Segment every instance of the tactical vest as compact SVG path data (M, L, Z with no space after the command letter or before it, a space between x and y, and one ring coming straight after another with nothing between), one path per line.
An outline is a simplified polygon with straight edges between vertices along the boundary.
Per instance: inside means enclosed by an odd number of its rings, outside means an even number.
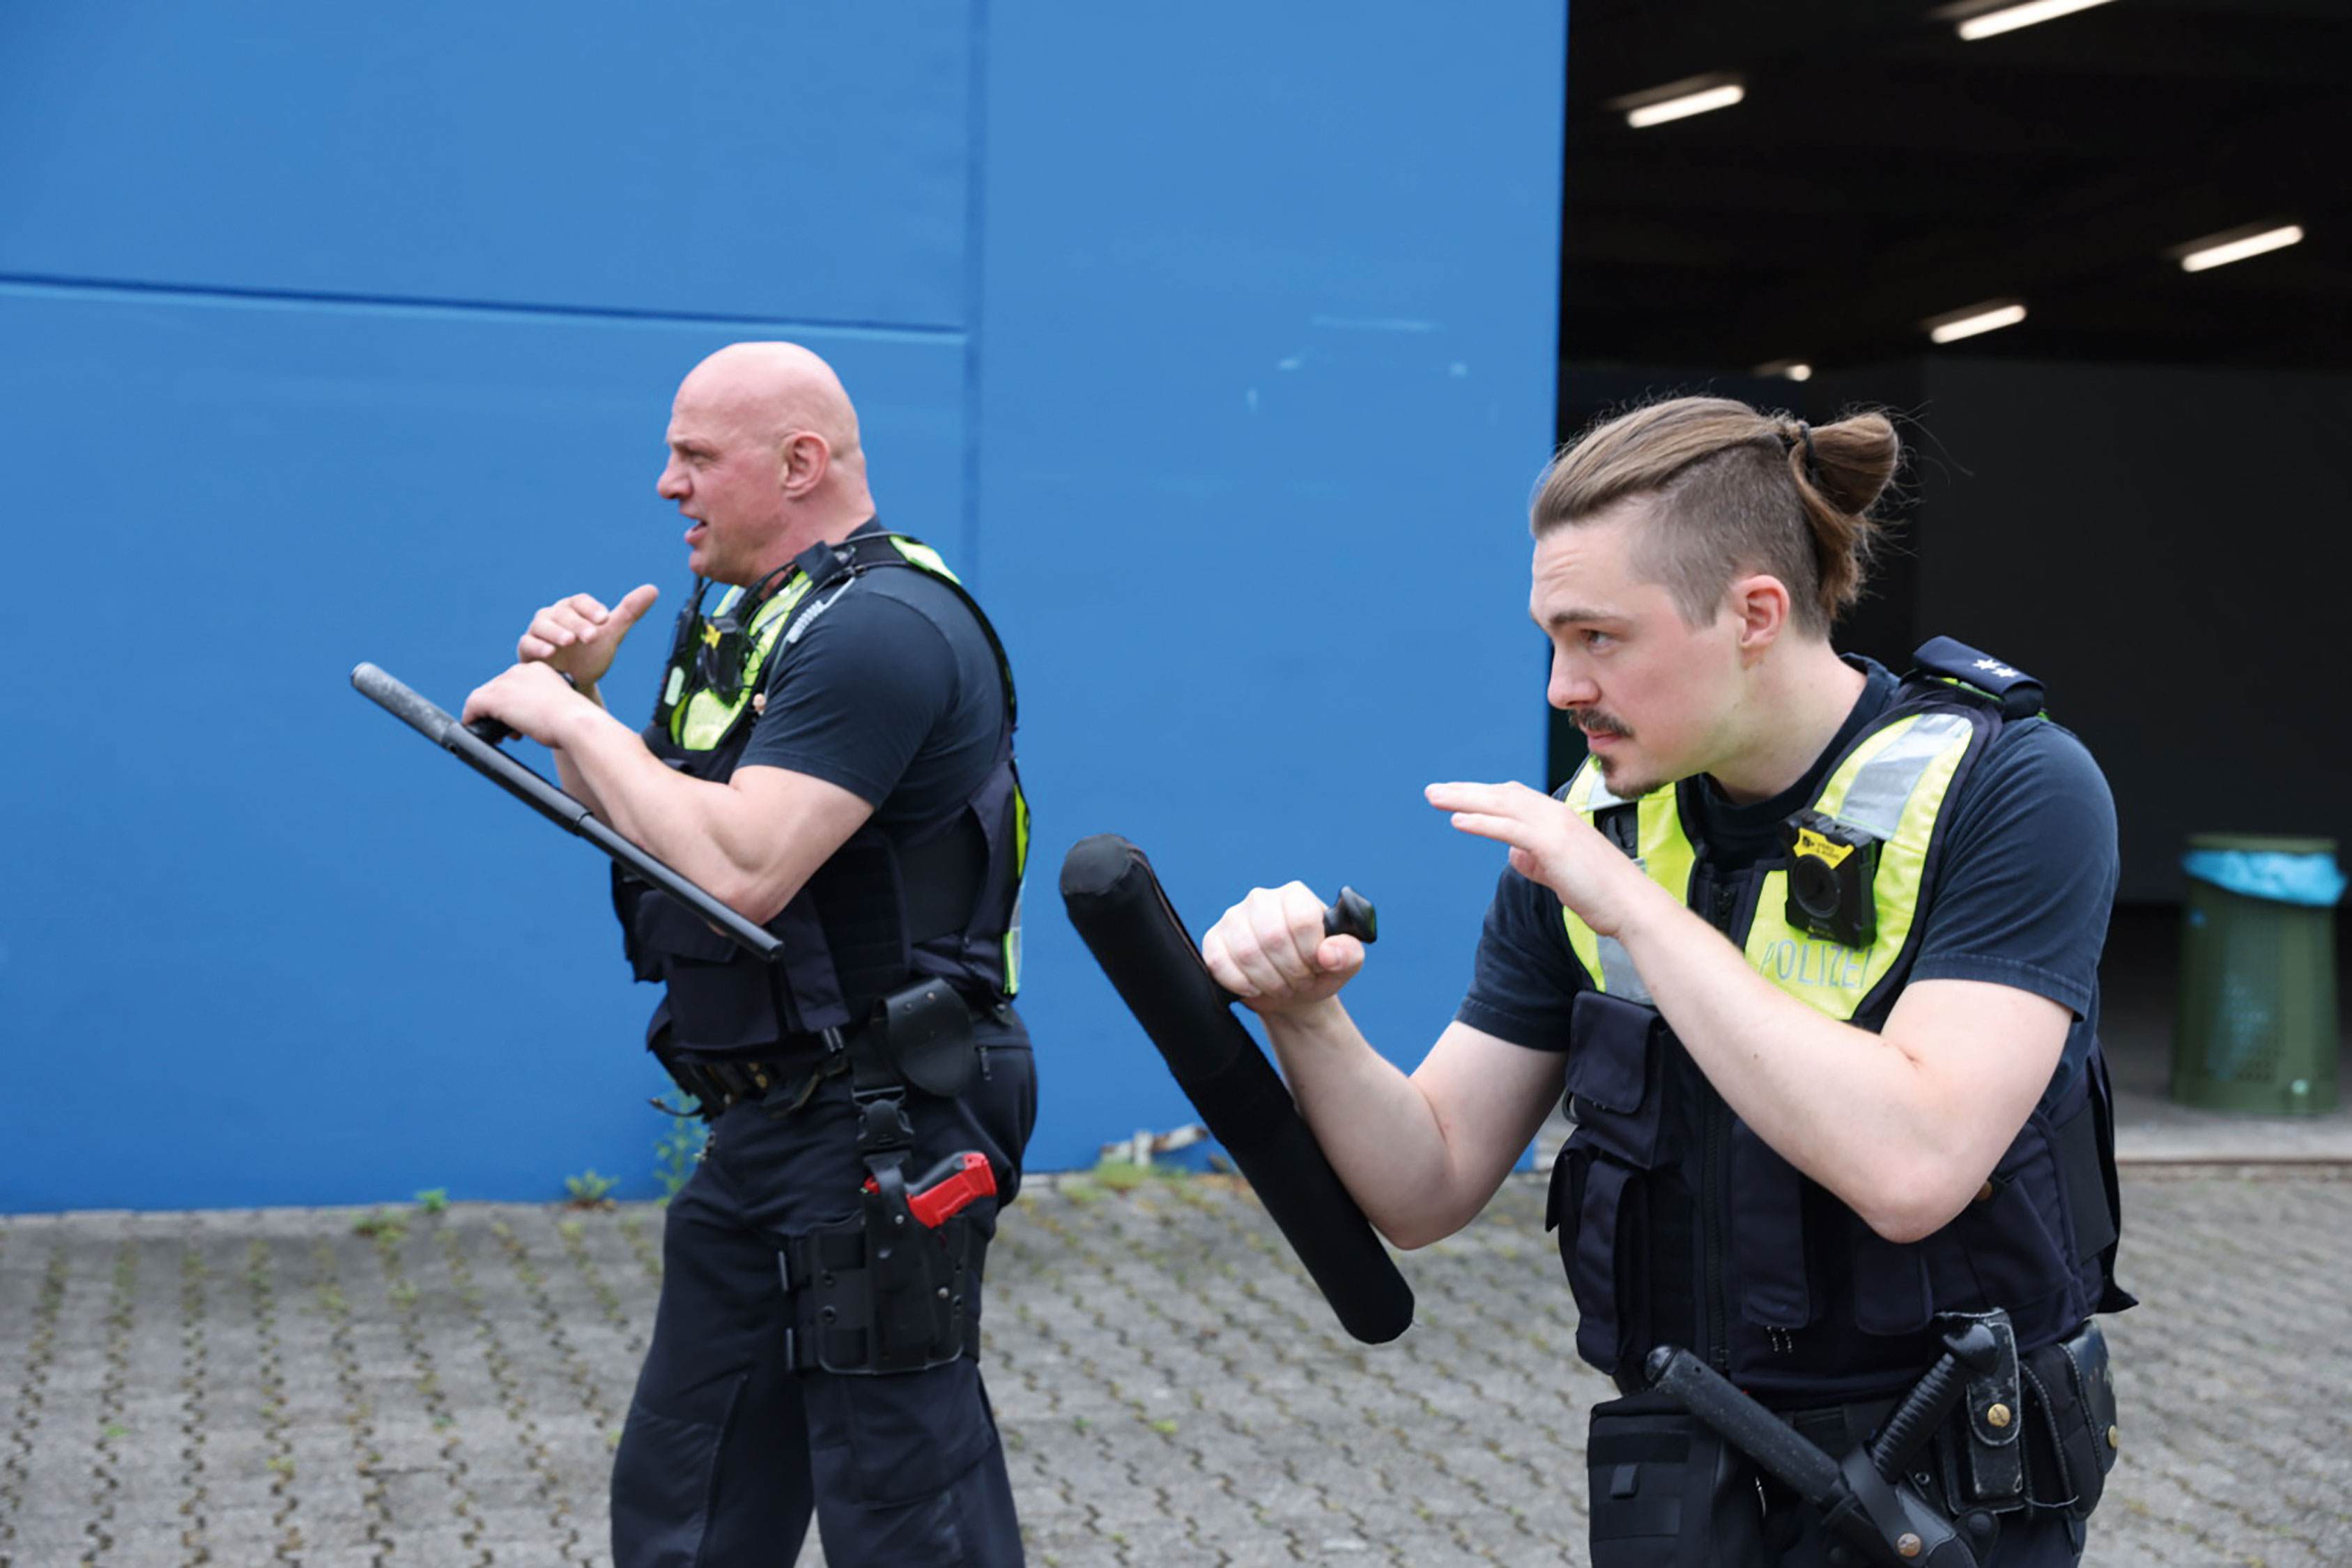
M1865 1397L1906 1387L1941 1349L1929 1325L1937 1312L2007 1308L2025 1350L2059 1339L2093 1313L2133 1304L2112 1280L2118 1210L2107 1074L2095 1037L2079 1072L2060 1071L1975 1200L1938 1232L1913 1244L1890 1243L1773 1151L1728 1109L1664 1022L1621 945L1565 911L1569 941L1593 983L1572 1005L1565 1108L1576 1125L1554 1170L1549 1209L1580 1311L1579 1353L1630 1387L1654 1344L1683 1343L1758 1396ZM1767 980L1832 1018L1878 1030L1909 974L1936 884L1952 801L2004 723L2039 710L2040 685L1949 638L1924 646L1891 707L1834 763L1786 854L1728 878L1715 871L1696 834L1699 781L1686 780L1627 802L1610 794L1589 761L1563 795L1673 894L1723 930ZM1789 899L1791 872L1832 880L1874 858L1863 903L1835 941Z
M868 531L797 556L773 592L742 616L745 590L731 587L708 619L693 605L684 612L646 744L667 763L698 779L723 783L741 761L765 690L793 644L870 570L915 569L955 590L990 641L1004 687L1005 719L996 754L982 784L951 812L912 827L886 830L869 818L818 870L767 927L783 944L777 963L762 964L667 895L616 873L614 897L635 977L667 984L667 999L649 1033L668 1029L673 1049L710 1057L772 1053L801 1037L866 1022L877 1001L919 978L942 978L976 1004L1011 996L1018 987L1021 887L1028 847L1029 814L1012 754L1016 700L1008 660L988 618L934 551L908 536Z

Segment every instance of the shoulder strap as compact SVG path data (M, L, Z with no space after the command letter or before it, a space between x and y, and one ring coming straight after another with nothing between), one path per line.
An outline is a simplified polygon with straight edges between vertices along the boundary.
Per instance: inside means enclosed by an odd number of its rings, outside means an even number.
M1017 695L1010 663L998 633L976 599L934 550L914 536L889 532L858 534L837 544L820 543L803 552L793 564L811 580L812 589L793 612L778 642L788 647L838 595L825 592L841 579L843 589L874 567L912 567L951 589L972 616L992 649L1005 692L1008 730L1017 725Z
M2013 720L2035 716L2042 710L2045 694L2041 681L2000 660L1948 637L1937 637L1922 645L1914 655L1914 664L1904 679L1906 688L1934 682L1994 707L2003 719Z

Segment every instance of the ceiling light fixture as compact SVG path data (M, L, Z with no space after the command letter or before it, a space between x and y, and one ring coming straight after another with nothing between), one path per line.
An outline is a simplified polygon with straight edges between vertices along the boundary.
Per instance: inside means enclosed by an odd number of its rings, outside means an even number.
M2296 244L2305 237L2299 224L2263 228L2256 226L2208 237L2172 251L2184 271L2195 272L2227 264Z
M1784 360L1768 363L1755 367L1752 374L1759 377L1780 377L1797 382L1808 381L1813 374L1813 367L1804 361Z
M2109 0L2031 0L2026 4L2006 6L1964 17L1958 22L1957 29L1961 39L1973 41L2047 21L2104 4Z
M1686 79L1609 100L1606 107L1624 112L1628 126L1639 129L1727 107L1742 101L1746 92L1739 78L1721 72Z
M1923 323L1927 329L1932 342L1941 344L2015 324L2026 318L2026 309L2021 301L1990 301L1930 320Z

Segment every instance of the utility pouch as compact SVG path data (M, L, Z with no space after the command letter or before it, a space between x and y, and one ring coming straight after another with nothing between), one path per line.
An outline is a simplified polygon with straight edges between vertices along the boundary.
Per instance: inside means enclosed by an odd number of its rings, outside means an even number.
M779 1259L785 1288L798 1304L789 1358L796 1370L818 1369L840 1374L874 1374L914 1372L945 1364L977 1348L977 1337L968 1311L969 1282L977 1276L987 1242L960 1215L930 1228L910 1221L892 1226L888 1244L870 1247L868 1220L862 1216L792 1239Z
M2029 1441L2029 1498L2036 1509L2059 1511L2078 1521L2088 1519L2103 1495L2105 1478L2116 1461L2121 1438L2105 1333L2093 1319L2069 1338L2028 1353L2021 1367L2042 1442Z
M1587 1454L1590 1480L1590 1551L1591 1568L1712 1568L1717 1564L1764 1561L1764 1547L1755 1467L1716 1431L1666 1394L1637 1394L1599 1404L1591 1412Z
M960 1094L969 1086L976 1060L971 1014L962 996L941 979L921 980L877 1000L867 1029L882 1061L907 1082L928 1093L949 1099Z
M1997 1339L1998 1352L1990 1369L1969 1372L1958 1434L1961 1456L1956 1503L1997 1513L2013 1511L2026 1501L2028 1464L2023 1373L2013 1328L2005 1312L1995 1311L1982 1320Z

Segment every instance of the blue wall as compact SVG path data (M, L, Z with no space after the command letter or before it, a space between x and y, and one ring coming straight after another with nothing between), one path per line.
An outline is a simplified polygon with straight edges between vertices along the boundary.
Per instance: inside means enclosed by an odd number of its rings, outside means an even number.
M504 662L530 608L562 592L684 585L677 515L651 492L670 390L700 354L739 337L791 336L831 358L859 403L883 514L948 549L992 606L1023 677L1024 769L1038 812L1026 1003L1046 1080L1034 1164L1088 1164L1101 1141L1190 1113L1061 917L1053 880L1068 843L1106 829L1143 844L1195 928L1256 880L1353 881L1381 901L1384 942L1349 1001L1390 1054L1412 1062L1451 1014L1496 861L1419 803L1426 779L1540 772L1539 647L1524 625L1524 494L1551 440L1563 9L1558 0L1335 6L712 3L642 15L616 5L352 7L105 3L0 17L0 460L12 486L0 659L22 695L0 771L11 895L0 918L0 1209L392 1202L431 1185L460 1197L547 1197L590 1166L652 1193L657 1073L635 1045L651 994L625 982L594 859L348 691L349 667L369 658L448 705ZM625 651L613 690L650 692L658 632Z

